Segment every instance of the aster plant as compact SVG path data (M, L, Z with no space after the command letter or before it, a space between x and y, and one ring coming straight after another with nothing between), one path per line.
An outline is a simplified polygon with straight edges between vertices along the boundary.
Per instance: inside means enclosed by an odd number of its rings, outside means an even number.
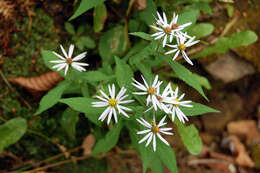
M197 36L201 38L203 33L199 33L196 22L199 14L199 9L193 10L189 8L179 14L173 11L159 12L151 5L149 9L134 15L140 17L140 21L134 19L131 24L141 22L145 26L142 31L136 30L130 33L127 31L133 28L128 27L127 16L122 23L126 22L125 26L117 26L99 35L98 49L88 50L88 59L93 61L97 56L101 56L101 62L91 64L86 63L86 50L73 58L72 54L75 46L70 46L68 54L61 45L63 56L55 52L44 50L42 54L46 64L50 69L58 71L65 79L43 97L36 113L37 116L58 103L66 104L68 109L81 114L87 122L86 127L95 135L96 143L89 155L94 157L99 153L101 158L119 142L124 141L125 136L119 136L122 130L132 140L126 148L134 149L139 153L143 163L143 172L150 168L154 171L162 172L162 164L174 173L178 172L177 163L173 149L174 143L172 137L178 132L184 144L190 154L199 154L203 146L197 129L192 123L191 116L195 116L218 111L205 105L191 101L193 97L189 91L196 90L204 99L209 100L201 87L210 87L208 80L204 77L193 73L185 66L190 64L196 67L193 55L189 55L189 50L194 46L200 45ZM180 83L190 86L185 95L181 90ZM79 16L81 12L76 11L71 20ZM179 78L178 83L172 78ZM155 169L154 163L158 165L158 169ZM134 45L129 45L132 40ZM201 56L199 52L196 58ZM95 67L89 68L89 64ZM95 23L97 19L94 14ZM78 115L74 113L72 117Z

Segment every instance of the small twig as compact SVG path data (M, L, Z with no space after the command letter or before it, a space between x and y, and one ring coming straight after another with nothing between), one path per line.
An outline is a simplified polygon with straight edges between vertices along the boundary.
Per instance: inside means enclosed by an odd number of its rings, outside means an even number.
M18 96L27 107L31 110L32 110L32 108L28 102L24 99L23 98L18 92L18 91L15 90L8 81L2 71L3 70L0 70L0 74L3 80L6 84L8 87L10 89L18 95Z
M131 11L133 5L135 1L136 0L130 0L129 3L128 8L126 14L127 18L128 17Z

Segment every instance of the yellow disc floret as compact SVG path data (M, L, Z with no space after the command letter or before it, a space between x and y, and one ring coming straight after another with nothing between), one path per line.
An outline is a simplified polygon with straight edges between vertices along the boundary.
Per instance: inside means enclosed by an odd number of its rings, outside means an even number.
M152 127L151 131L155 134L159 132L159 127L155 125L153 126Z
M117 105L117 100L113 98L112 97L109 101L109 106L114 107Z
M179 47L179 50L184 51L186 48L185 44L181 44L177 47Z
M165 33L170 34L171 32L171 27L165 27L164 29Z
M175 102L179 102L179 99L175 98L174 100ZM179 106L179 104L172 104L175 106Z
M156 90L155 88L151 87L148 89L148 94L152 94L151 95L155 94Z

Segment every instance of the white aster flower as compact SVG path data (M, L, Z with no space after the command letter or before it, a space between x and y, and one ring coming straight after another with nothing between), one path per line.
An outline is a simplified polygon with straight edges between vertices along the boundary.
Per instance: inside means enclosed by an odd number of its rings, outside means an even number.
M158 18L154 17L156 18L156 23L158 26L159 27L151 25L149 26L158 31L150 36L155 37L155 40L163 38L163 46L164 48L167 42L168 37L169 35L169 41L172 42L174 36L178 37L177 36L175 33L176 33L183 36L190 38L190 36L189 36L185 33L179 32L182 30L186 27L192 24L191 22L181 25L180 26L177 22L178 18L178 15L173 14L173 17L170 23L168 23L167 18L165 13L163 11L163 19L161 16L159 13L160 12L157 12L157 16Z
M189 47L199 42L199 40L193 41L195 38L195 37L190 38L186 43L186 38L180 35L177 38L176 36L177 44L178 45L170 45L168 44L166 45L172 48L174 48L174 49L167 52L164 54L170 54L175 53L174 57L173 58L174 61L178 56L181 51L183 57L189 64L193 65L192 61L190 60L185 51L187 47Z
M160 85L156 91L156 94L157 100L155 100L155 104L149 108L149 109L144 112L146 112L152 109L153 107L155 111L157 111L157 107L162 110L166 113L168 114L170 112L166 104L164 103L168 103L167 100L169 99L169 95L172 91L171 84L169 83L166 87L162 93L161 95L160 92Z
M178 118L182 123L185 123L185 120L188 121L188 119L186 115L184 115L184 114L179 107L181 106L186 107L194 107L188 103L190 103L193 101L181 101L183 98L185 94L183 93L179 98L178 95L178 86L172 94L171 92L172 97L166 102L171 103L168 106L172 115L172 121L174 121L176 114Z
M164 122L164 121L166 117L165 115L160 121L158 125L156 124L155 115L153 118L153 123L151 124L147 122L147 121L142 118L138 119L136 119L139 123L148 129L141 131L137 132L137 134L146 134L139 142L139 144L147 140L146 145L145 144L146 148L151 142L153 139L153 150L156 151L156 136L164 143L169 146L169 143L160 135L162 134L169 135L173 135L173 133L167 131L169 131L173 129L171 128L160 128L168 123Z
M116 124L118 121L116 108L118 110L119 114L123 114L125 117L129 118L129 117L125 111L132 111L132 109L126 107L121 105L121 104L125 104L133 102L135 100L123 100L129 95L124 95L127 90L126 88L122 87L116 97L115 92L115 86L116 85L112 84L112 88L109 84L108 86L109 92L109 96L105 94L101 89L100 92L103 96L104 97L96 96L96 97L102 101L98 102L92 102L92 106L95 107L107 107L103 113L100 116L98 120L104 121L108 115L107 124L109 124L112 117L113 114Z
M54 63L58 63L51 68L56 68L58 72L59 71L65 68L65 70L64 74L66 75L70 65L75 69L81 72L83 71L87 71L81 66L86 66L90 65L86 63L76 62L82 59L86 56L87 52L84 52L80 54L73 58L72 57L73 52L74 48L74 45L70 45L68 55L61 44L60 46L63 53L64 57L53 51L52 53L56 55L57 57L61 59L62 60L53 60L49 62Z
M156 76L152 84L153 85L148 85L148 84L142 75L141 76L144 82L144 85L140 83L134 79L132 80L135 82L131 83L137 88L143 91L141 92L133 92L133 94L140 95L148 95L147 100L146 98L146 102L147 106L151 101L154 106L154 108L157 108L156 104L158 103L158 99L157 98L156 93L159 88L159 87L162 83L163 82L158 80L158 75L156 75Z

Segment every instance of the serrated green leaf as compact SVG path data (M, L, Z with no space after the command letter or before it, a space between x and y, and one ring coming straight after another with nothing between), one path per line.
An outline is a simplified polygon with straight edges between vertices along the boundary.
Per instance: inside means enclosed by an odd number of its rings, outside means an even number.
M189 116L193 116L200 115L208 113L218 113L219 111L215 109L209 107L205 105L199 103L191 102L193 103L189 103L194 107L189 108L187 107L180 107L180 108L183 112L185 115Z
M112 64L114 61L114 55L119 56L123 54L126 51L127 47L126 39L123 26L116 26L103 34L99 42L99 48L98 46L99 52L99 53L103 61L103 64Z
M94 12L94 30L95 32L99 32L103 29L105 21L106 21L107 15L107 11L106 7L104 3L101 3L101 4L95 7Z
M200 84L195 80L194 80L192 72L191 72L186 68L182 65L175 61L172 61L171 57L164 55L158 54L157 56L161 57L164 61L168 63L173 70L179 78L189 85L195 89L207 100L209 100L208 99L205 94Z
M80 77L82 79L86 80L88 82L97 82L106 80L110 80L116 77L114 76L116 75L109 75L109 76L99 71L88 71L83 73L82 73Z
M241 46L246 46L255 42L258 38L258 37L254 32L249 30L245 30L245 31L238 32L231 35L231 37L222 37L218 40L216 44L207 48L206 48L202 51L194 56L192 57L194 58L198 58L203 56L207 56L214 53L224 53L228 51L230 49L235 48Z
M194 125L185 126L184 124L178 121L175 121L176 125L177 123L178 131L179 133L185 146L187 149L191 154L196 155L200 153L202 149L202 142L198 131Z
M56 64L49 62L52 60L57 60L60 58L56 57L57 56L53 54L52 51L46 50L41 50L41 54L45 64L49 69L54 70L52 67L53 66ZM58 71L58 73L63 76L64 76L64 72L62 71Z
M117 57L115 57L116 67L115 66L115 71L117 82L118 83L120 87L125 87L130 88L132 87L131 82L132 84L133 72L129 65L127 64L122 60Z
M40 102L39 107L36 112L35 115L38 115L48 109L55 105L58 102L62 95L65 89L69 87L70 83L66 81L61 81L56 87L52 89L42 98Z
M162 142L158 139L157 140L157 148L156 152L160 159L163 163L171 172L176 173L178 172L177 163L176 164L176 159L173 149L169 146L168 146Z
M123 126L123 122L121 121L120 121L114 125L113 129L112 129L106 134L104 138L99 140L94 147L92 154L102 153L106 153L107 152L115 146L119 138L120 133Z
M69 20L72 20L76 18L82 14L90 9L95 7L100 4L104 2L106 0L81 0L81 2L79 6L73 15L73 16L70 17Z
M14 118L8 121L2 125L0 127L0 152L2 152L4 148L8 147L8 146L17 142L25 133L27 129L27 124L25 119L18 117L20 118Z
M153 40L153 39L150 34L149 34L142 32L135 32L131 33L128 34L139 37L145 40L149 40L147 41Z
M76 131L76 125L79 119L78 116L79 112L77 112L71 109L72 108L68 108L63 112L62 117L60 122L63 129L67 134L69 138L73 140L75 139Z
M104 108L100 108L92 107L92 102L97 101L96 99L81 97L73 97L75 98L61 99L60 98L59 102L66 104L71 108L76 111L78 111L84 113L85 113L86 118L87 118L97 125L101 126L101 123L102 122L98 121L99 116L101 115L104 110Z
M71 23L67 22L65 22L65 28L68 33L72 35L74 35L75 34L75 30L73 25Z
M179 14L178 23L179 24L181 25L184 24L191 22L193 23L191 24L195 24L198 18L199 14L199 10L198 9L194 9L192 10L188 10L183 12ZM187 27L183 30L181 31L186 31L187 29L191 27L191 25Z
M189 35L194 36L196 36L196 40L197 39L210 35L213 32L214 28L214 26L212 24L208 23L200 23L195 25L188 31Z

